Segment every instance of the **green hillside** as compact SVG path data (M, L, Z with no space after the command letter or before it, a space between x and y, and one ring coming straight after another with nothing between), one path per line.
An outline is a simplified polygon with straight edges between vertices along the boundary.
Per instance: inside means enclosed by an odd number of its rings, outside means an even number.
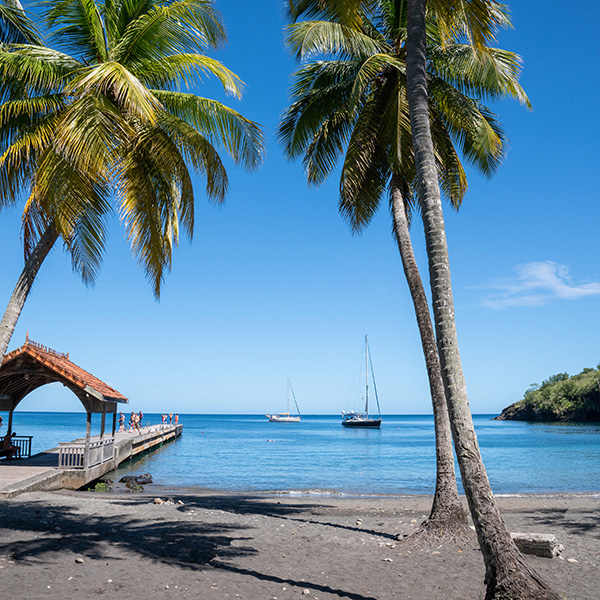
M600 369L586 368L580 373L573 376L563 373L551 376L540 385L534 384L526 391L522 400L511 405L503 410L501 415L495 418L501 420L556 421L588 422L593 421L600 421Z

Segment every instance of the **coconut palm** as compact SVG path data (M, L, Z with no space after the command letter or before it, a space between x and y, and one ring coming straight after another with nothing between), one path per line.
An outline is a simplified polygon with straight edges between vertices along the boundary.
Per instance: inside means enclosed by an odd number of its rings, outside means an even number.
M190 169L205 176L207 199L219 203L224 200L228 185L227 174L217 148L224 148L237 163L250 170L260 165L263 143L259 126L222 103L179 90L180 86L191 87L208 75L218 78L228 93L240 97L242 85L238 77L218 61L203 54L206 49L218 47L225 39L224 25L211 0L123 0L99 2L92 0L62 0L48 3L44 18L57 48L23 43L0 52L0 89L5 100L0 109L0 206L12 204L27 193L23 222L26 265L0 326L0 355L5 352L19 314L38 269L57 239L61 236L72 258L73 267L88 284L95 280L105 246L107 217L115 207L124 225L134 253L158 297L165 273L169 270L181 227L191 239L194 221L194 193Z
M470 0L466 2L430 2L429 17L426 21L425 2L419 2L418 35L412 30L412 47L407 38L396 37L395 52L406 58L407 84L407 99L410 105L410 124L414 147L415 178L414 183L425 226L433 296L438 348L453 435L465 490L486 565L487 597L521 597L521 592L537 597L555 598L554 593L526 565L512 542L495 504L479 451L468 404L457 345L439 183L448 193L448 181L444 171L440 169L440 148L433 107L443 98L437 97L430 69L440 50L446 51L458 39L466 40L469 45L446 63L456 68L442 67L438 61L437 74L467 92L492 86L492 97L507 94L523 100L517 87L497 88L496 71L483 69L479 73L486 76L474 87L469 80L474 64L470 57L476 49L478 61L496 52L485 47L495 29L509 23L504 7L492 1ZM403 1L389 2L373 0L291 0L289 12L294 20L301 15L324 16L348 27L368 27L370 17L381 18L390 13L399 15L416 7ZM365 192L378 196L382 190L381 157L373 150L371 160L358 163L364 174ZM342 108L336 121L332 119L321 135L322 144L332 148L344 137L342 126L337 126L344 118ZM399 228L402 211L395 201L403 196L402 181L394 176L391 180L392 211L395 218L396 233L408 239L408 232ZM437 32L441 42L434 53L430 43L432 14L436 17ZM373 111L374 118L369 126L375 128L386 113ZM435 351L424 343L426 358ZM387 121L393 131L400 129L395 121ZM416 21L414 15L407 21L413 28ZM347 29L337 36L349 38ZM332 162L329 156L322 164L326 166ZM373 76L378 68L371 67ZM427 95L428 84L431 92Z
M486 598L558 599L558 595L528 566L512 541L496 505L481 457L468 403L467 391L461 363L457 338L449 263L439 183L436 171L436 159L434 139L429 116L431 99L428 93L427 13L425 0L407 0L407 38L406 42L407 92L417 175L418 194L425 231L437 342L444 381L452 430L464 487L486 566ZM493 39L497 28L508 24L504 7L493 0L431 0L427 8L430 14L434 12L445 27L445 41L462 35L483 51L487 43Z
M309 182L318 184L326 178L345 149L340 186L340 211L357 233L367 225L389 190L394 230L414 305L426 360L435 417L437 466L436 489L431 514L422 529L436 533L466 525L466 516L459 501L454 470L450 430L440 366L427 302L412 249L408 226L407 210L412 202L415 173L408 113L404 57L402 49L406 35L404 15L396 2L381 2L381 13L376 25L363 19L361 27L346 27L331 21L303 21L289 27L288 44L298 59L319 55L335 55L335 59L313 61L298 71L293 92L293 102L282 120L280 131L287 154L292 158L303 156ZM496 49L479 56L471 46L456 43L443 48L435 24L430 22L430 82L435 92L430 112L436 138L437 168L448 196L455 206L459 206L466 189L466 177L452 140L454 134L465 156L488 176L496 169L503 155L504 141L502 132L492 113L479 102L466 95L463 90L490 96L514 95L526 102L526 96L518 84L518 59L514 54ZM469 62L469 76L464 80L460 71ZM491 71L500 73L496 82L485 76Z

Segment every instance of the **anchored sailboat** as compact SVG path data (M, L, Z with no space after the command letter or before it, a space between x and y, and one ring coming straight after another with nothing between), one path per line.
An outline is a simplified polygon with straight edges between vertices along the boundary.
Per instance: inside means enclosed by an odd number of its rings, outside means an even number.
M382 419L381 418L378 396L374 377L371 357L369 349L367 336L365 336L365 365L366 369L365 392L365 407L364 412L360 412L350 411L351 412L342 411L342 426L350 428L363 427L376 428L380 428ZM369 414L369 370L371 371L371 375L378 411L378 416L374 417Z
M270 422L299 422L301 419L300 412L290 380L288 377L287 382L287 411L284 413L280 413L269 415L268 413L266 416ZM296 407L297 413L296 415L290 415L290 391Z

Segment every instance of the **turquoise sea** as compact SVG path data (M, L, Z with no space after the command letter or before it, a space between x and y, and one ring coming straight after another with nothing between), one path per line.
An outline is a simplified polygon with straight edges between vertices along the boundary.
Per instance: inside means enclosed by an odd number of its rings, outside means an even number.
M386 416L380 430L351 430L342 428L340 416L303 416L301 423L269 423L263 415L190 415L179 415L184 428L181 438L139 458L124 464L113 476L150 471L156 484L169 488L203 488L232 491L274 491L292 493L398 494L433 493L435 472L433 416L406 415ZM600 492L600 424L548 424L494 421L491 415L475 415L474 420L483 457L494 492L502 494L576 492ZM16 412L14 418L14 430L21 435L33 435L33 451L38 452L85 435L85 413L64 413ZM160 415L148 414L143 417L146 425L160 422ZM100 420L99 415L94 415L93 432L98 432Z

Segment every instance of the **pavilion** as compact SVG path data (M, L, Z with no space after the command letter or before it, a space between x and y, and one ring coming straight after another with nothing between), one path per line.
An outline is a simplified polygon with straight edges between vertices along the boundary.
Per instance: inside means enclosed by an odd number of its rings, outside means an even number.
M128 399L111 387L69 360L69 354L62 353L32 341L27 333L25 344L5 356L0 367L0 411L9 411L8 434L12 432L13 413L18 404L33 390L50 383L59 382L72 391L81 402L87 412L86 441L81 467L86 468L90 467L90 442L92 414L97 413L101 414L101 440L103 460L111 453L114 443L116 425L117 403L128 403ZM106 413L112 414L112 436L104 440Z

